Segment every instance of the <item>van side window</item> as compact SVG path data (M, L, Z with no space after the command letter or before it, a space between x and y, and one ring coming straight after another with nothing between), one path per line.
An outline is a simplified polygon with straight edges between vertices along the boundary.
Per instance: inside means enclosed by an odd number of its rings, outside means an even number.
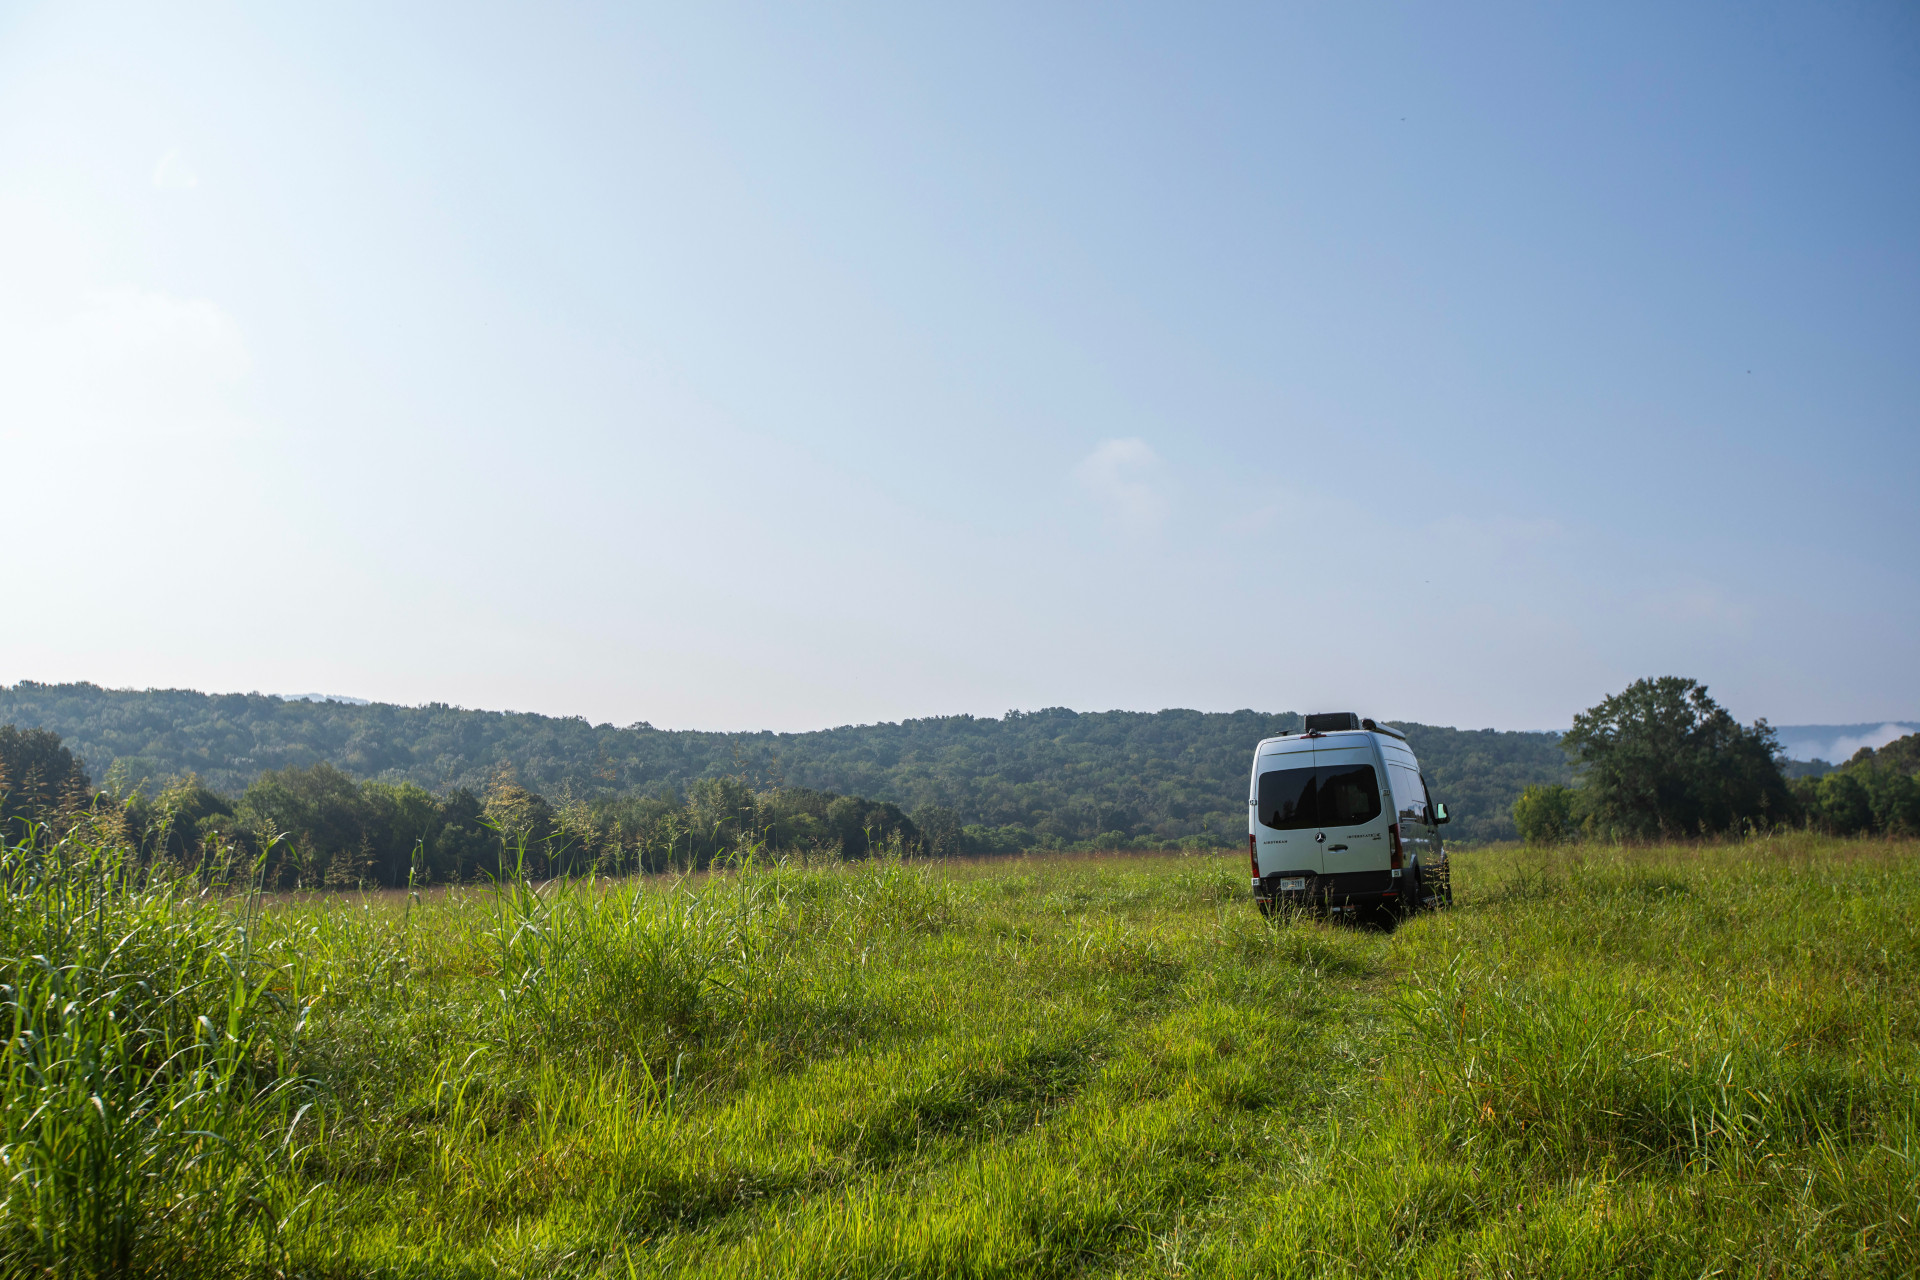
M1425 822L1426 790L1418 772L1397 762L1389 764L1390 776L1396 811L1400 819Z

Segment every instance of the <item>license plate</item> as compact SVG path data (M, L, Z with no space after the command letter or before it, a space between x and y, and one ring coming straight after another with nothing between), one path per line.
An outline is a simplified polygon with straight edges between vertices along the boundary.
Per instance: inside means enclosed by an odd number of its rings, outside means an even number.
M1280 891L1305 891L1306 881L1304 877L1294 877L1288 878L1284 877L1279 880L1278 886Z

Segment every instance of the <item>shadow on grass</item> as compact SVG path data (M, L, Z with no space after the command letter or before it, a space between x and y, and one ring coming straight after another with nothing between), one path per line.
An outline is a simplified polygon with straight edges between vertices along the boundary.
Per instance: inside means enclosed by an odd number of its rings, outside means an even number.
M1096 1056L1103 1043L1099 1037L1081 1035L1031 1041L1013 1046L981 1046L983 1056L895 1094L877 1114L863 1121L848 1135L850 1148L861 1160L886 1164L912 1154L928 1136L957 1136L970 1141L1034 1126L1059 1105L1077 1095L1094 1072Z

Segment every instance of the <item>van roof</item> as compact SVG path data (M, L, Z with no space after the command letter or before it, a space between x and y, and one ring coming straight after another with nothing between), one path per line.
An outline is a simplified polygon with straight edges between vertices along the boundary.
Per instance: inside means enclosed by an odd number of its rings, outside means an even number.
M1408 741L1405 735L1399 731L1370 719L1363 719L1358 727L1352 729L1320 730L1304 729L1297 733L1278 735L1261 740L1261 745L1271 742L1299 739L1328 737L1353 733L1378 733L1398 740L1404 743Z

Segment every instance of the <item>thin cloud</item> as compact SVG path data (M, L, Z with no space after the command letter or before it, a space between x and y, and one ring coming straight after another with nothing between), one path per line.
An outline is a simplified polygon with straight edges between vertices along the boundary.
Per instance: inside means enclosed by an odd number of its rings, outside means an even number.
M1844 736L1837 739L1826 749L1828 753L1817 757L1836 764L1843 763L1864 747L1878 750L1907 732L1902 725L1895 723L1885 723L1879 729L1855 736Z
M246 428L228 398L247 373L250 362L246 341L235 319L215 302L131 288L98 291L63 307L10 307L0 298L0 438L37 444L124 441L140 438L227 440Z
M186 162L178 150L171 150L160 156L153 173L153 185L159 190L190 190L197 186L197 175Z
M1170 504L1157 485L1163 466L1161 459L1145 441L1131 437L1105 440L1075 466L1072 474L1076 482L1106 508L1110 516L1128 527L1141 530L1156 529L1165 520Z
M1641 605L1648 615L1664 623L1702 631L1746 635L1752 624L1755 612L1751 605L1710 584L1694 583L1644 597Z

